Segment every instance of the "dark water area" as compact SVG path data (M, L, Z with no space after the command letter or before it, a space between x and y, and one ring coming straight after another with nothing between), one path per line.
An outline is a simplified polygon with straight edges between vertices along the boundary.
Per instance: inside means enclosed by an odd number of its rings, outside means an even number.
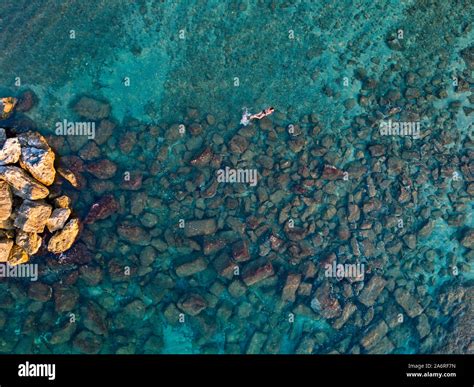
M39 279L0 278L0 353L188 354L193 353L247 354L472 353L474 227L473 216L474 174L473 117L474 58L473 3L466 1L295 1L121 1L4 1L0 3L0 97L34 95L33 102L0 125L17 134L32 128L42 133L56 152L59 164L72 170L80 183L76 189L63 180L58 183L72 199L74 209L84 226L75 247L60 256L33 256L31 262L39 265ZM94 125L90 136L58 133L56 128L64 122ZM224 168L258 173L255 181L218 180ZM275 113L246 125L240 123L245 107L253 114L272 106ZM336 273L339 265L361 271L357 276ZM107 216L91 218L90 210L97 203ZM383 131L395 123L407 129L404 134Z

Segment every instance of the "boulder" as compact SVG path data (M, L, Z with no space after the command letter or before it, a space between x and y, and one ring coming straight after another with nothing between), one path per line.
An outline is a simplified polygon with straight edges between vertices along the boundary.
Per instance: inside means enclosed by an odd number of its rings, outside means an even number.
M199 258L192 261L185 263L181 265L176 268L176 274L180 277L187 277L198 273L206 269L207 267L207 262L204 258Z
M273 275L274 275L274 271L273 266L270 261L269 263L266 258L262 258L251 262L246 265L243 270L242 273L243 280L247 286L251 286Z
M29 261L29 257L26 251L18 245L14 244L11 250L10 255L8 259L8 264L12 266L13 266L26 263Z
M97 202L93 204L84 222L87 224L91 224L99 220L102 220L107 218L119 210L120 207L118 202L113 195L105 195Z
M314 311L322 313L321 314L324 318L329 319L340 316L342 312L341 307L339 302L332 292L332 285L326 280L316 291L313 299L311 302L311 306Z
M198 220L190 221L186 222L184 230L187 237L191 237L205 235L210 235L215 233L217 229L216 221L213 217L209 219Z
M42 238L36 233L30 232L26 232L19 230L16 235L16 241L15 239L16 244L22 248L28 255L32 256L38 252L42 244Z
M55 157L54 153L43 136L36 132L29 131L18 136L21 146L21 151L20 164L22 168L26 170L37 180L46 186L51 185L54 181L56 173L54 166Z
M361 292L359 296L359 301L368 307L372 306L375 302L378 297L383 290L387 282L381 276L374 275L364 287Z
M49 194L49 190L43 185L36 181L20 168L13 166L0 166L0 180L6 181L10 186L15 195L28 200L37 200L46 198Z
M47 220L46 225L49 231L52 233L63 228L67 221L72 211L68 208L57 208L55 209L54 209L49 219Z
M0 152L0 165L14 164L18 162L20 158L21 152L21 148L19 140L16 138L9 138L5 140L5 141Z
M12 212L13 200L11 192L9 187L7 183L3 181L0 181L0 220L3 221L7 219L11 216Z
M301 274L289 274L287 277L285 285L283 289L282 296L282 301L287 301L294 302L296 298L296 292L300 284L301 280Z
M398 304L402 307L409 317L413 318L420 315L423 311L422 307L413 295L409 293L409 291L403 288L399 288L394 291L395 298Z
M76 239L79 233L80 229L79 219L74 218L67 223L62 230L55 232L49 241L47 250L55 254L59 254L64 252L68 250L72 246Z
M112 178L115 174L117 170L117 167L115 163L107 159L104 159L91 163L86 166L86 170L90 173L95 177L99 179L106 180Z
M54 200L54 204L56 208L70 208L71 206L71 199L67 196L65 195L61 195L63 196L58 197L55 199Z
M201 296L197 294L186 294L178 303L178 308L187 314L191 316L196 316L202 311L207 308L208 304L206 300Z
M71 170L66 168L58 167L57 170L58 174L71 184L73 187L78 189L81 188L81 182L80 178L77 177L81 175L76 174L72 171Z
M37 233L43 233L46 223L50 216L52 211L52 207L43 201L36 201L24 200L22 204L19 208L16 213L16 217L14 222L14 226L26 232Z
M388 331L388 326L382 319L380 322L368 330L366 334L363 337L360 342L363 347L367 350L373 347L386 335Z
M7 97L3 98L0 98L0 119L5 120L12 114L14 109L17 102L17 99L16 99L12 97Z
M474 249L474 229L469 229L464 235L462 239L461 240L461 245L465 247L470 249Z
M0 237L0 263L2 263L7 262L14 244L13 240L2 237L1 239Z
M110 114L111 109L109 104L105 102L100 101L96 99L83 96L74 104L73 109L78 115L87 119L96 120L107 118Z

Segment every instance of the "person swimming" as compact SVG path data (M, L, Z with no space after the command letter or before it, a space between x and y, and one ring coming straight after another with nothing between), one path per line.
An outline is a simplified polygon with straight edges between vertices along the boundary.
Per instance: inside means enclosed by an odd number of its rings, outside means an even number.
M265 109L258 113L252 115L249 113L247 108L244 108L244 112L242 116L242 118L240 122L242 125L247 126L250 122L251 120L256 119L260 120L261 119L267 116L272 114L275 110L273 107L268 107L270 108Z
M259 120L267 116L272 114L274 112L274 108L272 107L268 107L270 108L265 109L262 111L256 114L250 116L250 120L255 119L259 119Z

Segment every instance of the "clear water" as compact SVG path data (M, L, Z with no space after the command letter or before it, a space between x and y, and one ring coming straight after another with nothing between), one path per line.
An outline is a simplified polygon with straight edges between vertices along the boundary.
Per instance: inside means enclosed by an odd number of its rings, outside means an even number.
M472 159L472 116L461 109L471 107L472 91L458 92L452 85L453 74L466 80L472 90L473 78L459 52L473 44L472 3L453 1L244 1L114 1L98 0L94 6L78 1L3 1L0 6L0 90L3 95L20 95L26 88L34 91L40 102L25 115L35 123L38 130L54 139L55 122L80 120L71 107L82 94L108 101L116 126L110 139L100 146L101 157L116 162L119 171L104 191L92 188L98 179L84 173L90 187L78 192L66 186L79 216L84 218L92 204L109 192L122 204L122 210L108 219L86 226L81 240L94 257L88 265L99 268L103 279L95 286L85 284L80 265L55 266L47 257L34 257L43 271L40 281L53 287L53 299L41 303L28 297L28 281L1 281L0 290L6 300L0 306L5 322L0 332L2 352L73 353L88 352L76 339L84 332L96 342L91 352L110 353L230 353L296 353L303 340L313 339L312 353L340 353L367 352L359 345L367 329L388 318L391 306L404 313L395 300L393 288L407 288L423 306L431 328L427 340L417 332L418 317L390 329L388 353L438 352L456 331L455 304L443 309L438 298L451 287L467 291L472 285L472 252L459 244L465 232L473 226L471 197L467 192L469 176L453 188L449 179L446 190L438 188L442 180L431 175L423 185L415 182L422 165L429 173L445 164L460 172L461 157ZM321 217L334 198L336 209L347 208L349 195L364 191L359 203L366 201L367 175L378 175L369 169L356 181L336 184L336 190L319 188L302 194L292 189L305 179L294 177L281 202L274 204L278 211L260 210L256 189L263 186L270 195L279 188L273 179L283 174L277 166L254 187L219 188L215 198L202 199L199 185L186 194L186 185L203 173L205 188L212 183L213 167L189 168L189 159L208 144L223 157L224 165L231 165L230 139L241 129L239 123L244 106L255 112L272 105L276 110L269 125L277 131L273 141L267 128L257 124L249 145L254 155L240 165L259 168L258 156L267 154L278 164L284 159L293 163L289 174L296 177L299 165L313 166L319 182L328 183L320 177L324 163L334 164L342 170L363 159L367 167L373 160L367 146L378 142L387 145L387 156L400 156L408 147L406 139L380 139L365 118L388 112L389 106L380 99L390 90L401 90L402 97L390 106L402 107L401 120L410 111L418 113L430 135L421 140L413 140L412 150L429 149L419 160L405 159L405 171L418 193L418 203L411 206L396 203L401 175L388 176L393 202L389 201L383 187L376 186L376 197L382 201L382 210L371 221L373 225L401 209L408 233L416 234L423 223L421 209L430 207L435 227L429 238L419 238L413 250L404 245L400 253L381 252L384 264L376 264L377 257L360 257L390 282L370 310L344 291L344 284L356 290L356 285L325 279L323 269L314 278L303 281L314 286L309 294L286 304L280 298L288 272L303 272L307 261L318 263L329 254L345 248L354 261L349 241L342 241L332 228L321 248L313 238L324 229L346 223L344 217ZM168 229L179 236L178 219L220 218L218 233L229 231L227 215L246 223L252 214L261 218L288 246L301 244L289 241L277 217L283 207L292 200L317 197L317 190L323 190L322 202L315 206L308 218L316 223L316 231L304 239L314 250L297 265L290 265L291 250L276 254L274 262L275 278L262 286L250 286L241 297L233 297L227 289L216 295L209 290L217 283L228 289L230 281L219 276L211 263L220 253L204 256L210 265L204 272L180 280L174 270L181 261L202 257L202 238L192 238L198 247L193 250L189 241L166 242ZM157 224L145 230L164 242L164 251L154 250L154 258L145 274L140 274L140 256L146 246L128 243L116 231L123 220L138 224L146 212L157 216ZM341 307L352 301L358 309L339 330L332 327L334 320L310 309L315 290L329 280ZM186 316L184 323L171 323L166 311L188 293L199 293L211 304L196 316ZM69 311L56 312L54 293L70 273L78 273L78 279L67 285L80 295ZM307 144L306 151L296 153L288 147L287 125L300 125ZM197 121L205 128L200 135L169 138L174 124L189 126ZM144 174L143 183L137 192L121 189L124 172ZM56 149L59 157L80 154L80 140L66 137L64 145ZM90 332L90 303L101 312L100 322L108 326L105 333ZM111 262L136 269L131 276L118 281L111 273ZM67 325L72 312L77 319L63 343L51 343L51 338ZM405 98L407 73L415 74L414 86L421 92L416 101ZM387 37L403 29L402 52L387 45ZM122 152L120 142L132 131L138 138L130 153ZM403 238L397 230L383 228L376 237L376 241ZM31 125L19 112L7 125L20 131ZM251 259L257 259L267 233L250 243ZM356 75L362 68L377 84L373 90L363 90L365 83ZM462 269L456 277L447 270L448 252ZM444 149L433 148L446 131L454 140ZM460 224L449 225L444 218L457 212L465 215ZM324 146L334 155L325 157L310 153L313 146ZM297 226L307 205L298 203L293 210ZM432 268L428 268L424 254L431 248L436 252ZM143 303L144 315L132 312L131 302ZM139 213L133 210L139 197L147 201ZM450 102L459 100L462 107L455 112L449 109ZM426 295L416 294L413 287L426 285ZM238 200L237 209L230 209L225 198ZM362 94L373 96L368 106L360 102ZM161 160L158 172L151 169L157 159ZM447 98L437 98L440 89L446 91ZM223 146L215 141L216 134L222 136ZM288 314L294 313L295 323L288 322ZM187 199L177 200L183 190ZM317 125L308 116L316 114ZM222 251L231 254L229 245ZM171 283L164 288L163 278Z

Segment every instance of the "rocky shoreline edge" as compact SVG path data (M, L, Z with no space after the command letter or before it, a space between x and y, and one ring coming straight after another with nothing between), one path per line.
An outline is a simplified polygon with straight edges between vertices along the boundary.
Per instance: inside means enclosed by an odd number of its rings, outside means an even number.
M46 253L61 254L70 249L78 237L80 230L80 223L78 218L72 217L71 199L53 186L58 173L68 179L67 172L55 167L56 155L46 140L40 133L32 131L16 134L10 133L8 129L0 128L0 263L7 263L12 266L29 262L32 256ZM5 120L13 113L17 100L12 97L0 98L0 119Z

